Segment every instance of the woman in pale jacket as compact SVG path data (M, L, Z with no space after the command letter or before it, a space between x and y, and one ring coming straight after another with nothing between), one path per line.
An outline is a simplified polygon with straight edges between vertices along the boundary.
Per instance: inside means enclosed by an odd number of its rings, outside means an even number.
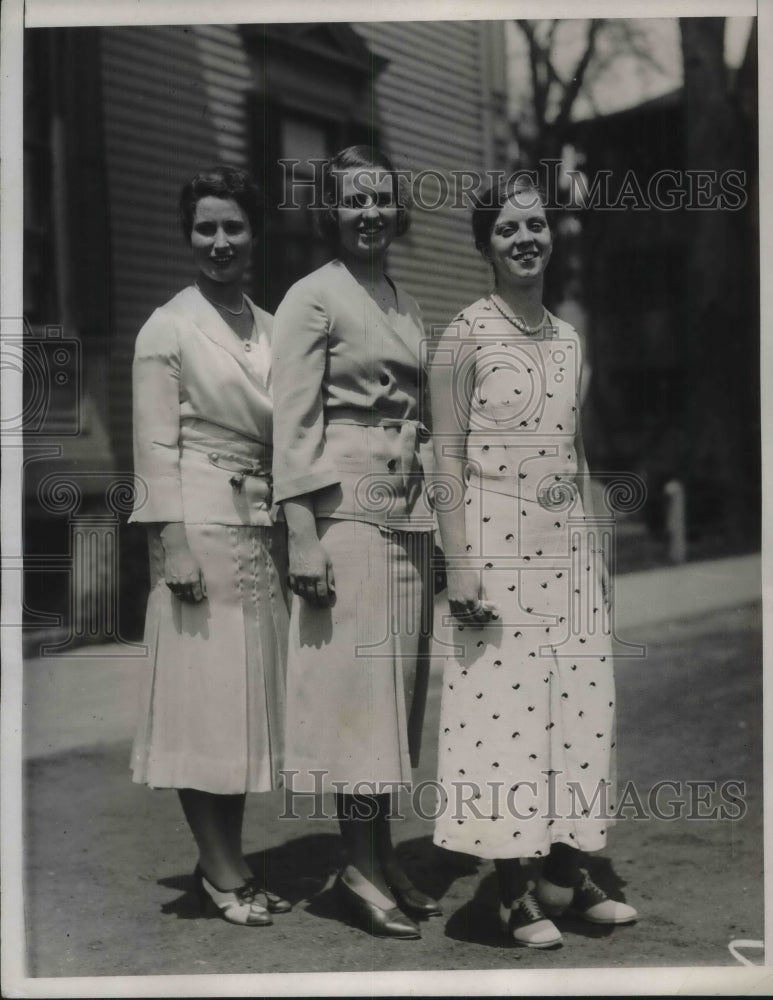
M351 147L339 153L324 167L322 229L337 257L294 285L277 310L273 346L275 415L274 466L277 502L282 502L289 530L289 580L293 592L288 660L287 779L295 788L335 790L346 861L335 888L350 917L371 933L397 938L416 938L421 935L415 919L440 913L437 904L413 886L399 865L389 832L390 793L410 781L422 722L431 630L432 590L430 567L434 521L426 496L423 467L429 449L422 381L422 322L416 301L385 274L385 256L390 243L408 228L409 215L399 198L398 175L383 154L368 147Z
M214 167L196 174L181 190L179 216L198 271L197 280L154 312L137 337L133 370L135 471L139 487L132 520L148 524L151 583L144 638L150 653L143 683L140 718L132 756L133 780L158 788L176 788L200 855L194 874L199 899L231 923L256 926L272 924L271 914L288 911L291 904L267 890L249 868L242 854L242 830L246 793L273 789L282 763L287 606L285 593L286 553L282 527L276 524L271 493L270 315L253 304L240 287L261 225L259 192L247 174L231 167Z

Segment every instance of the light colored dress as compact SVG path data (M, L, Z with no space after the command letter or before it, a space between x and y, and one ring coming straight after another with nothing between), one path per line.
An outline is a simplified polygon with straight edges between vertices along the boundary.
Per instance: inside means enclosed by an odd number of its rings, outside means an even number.
M276 525L270 485L272 407L269 392L271 316L249 303L255 323L252 339L243 343L195 288L187 288L153 313L137 338L133 370L136 503L131 521L148 523L151 586L146 619L147 664L142 681L139 720L131 760L134 780L156 787L190 787L223 795L276 788L283 759L284 677L288 616L285 589L286 547L283 525ZM180 601L166 586L159 527L163 522L184 522L189 546L204 575L207 597L197 605Z
M306 493L313 497L318 534L331 560L337 585L333 607L318 609L293 596L288 653L286 779L294 788L368 794L409 782L418 753L428 674L432 608L431 557L434 521L425 490L424 462L432 455L425 420L422 371L423 329L417 303L399 288L396 306L385 313L342 263L334 260L292 286L277 310L272 345L275 411L274 434L274 477L276 502Z
M538 857L546 855L553 841L590 851L604 847L611 804L610 774L614 741L614 686L608 621L601 592L598 529L585 515L574 484L578 465L573 441L577 429L581 342L573 328L552 316L545 335L529 336L520 333L483 298L455 318L461 337L471 338L477 348L466 375L473 386L467 443L469 478L464 499L469 558L480 571L486 598L498 604L500 619L484 628L455 625L448 637L458 653L446 661L442 692L439 749L439 779L445 799L438 811L434 839L441 847L486 858Z

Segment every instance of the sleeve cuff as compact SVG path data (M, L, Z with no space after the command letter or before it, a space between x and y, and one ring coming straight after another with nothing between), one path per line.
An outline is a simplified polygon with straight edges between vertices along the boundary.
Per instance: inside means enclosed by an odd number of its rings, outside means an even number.
M317 471L283 481L278 484L274 481L274 496L275 502L280 503L298 496L305 495L341 482L340 476L333 470L327 471Z
M134 507L128 523L181 522L185 520L181 493L179 481L173 478L164 489L164 484L158 482L150 489L144 485L138 485L136 493Z

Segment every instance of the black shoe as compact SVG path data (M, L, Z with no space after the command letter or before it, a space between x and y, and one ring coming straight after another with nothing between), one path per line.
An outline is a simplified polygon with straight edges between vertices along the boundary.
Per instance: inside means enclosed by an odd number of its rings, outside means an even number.
M428 918L434 916L442 916L442 909L436 901L416 888L402 872L399 880L391 881L387 878L387 883L401 909L419 918Z
M289 901L266 889L260 882L257 876L253 876L247 883L251 888L256 897L263 897L267 911L272 914L283 914L292 911L292 905Z
M340 872L334 885L338 899L355 922L363 929L374 936L378 936L405 939L417 939L421 937L418 926L397 908L383 909L360 895L344 881Z

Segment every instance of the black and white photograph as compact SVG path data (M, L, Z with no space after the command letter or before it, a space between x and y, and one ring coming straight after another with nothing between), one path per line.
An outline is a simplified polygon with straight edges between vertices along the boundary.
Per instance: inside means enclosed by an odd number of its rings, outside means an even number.
M370 5L182 0L5 0L1 29L2 709L2 982L6 996L761 995L773 989L766 945L763 629L768 618L766 444L765 251L771 249L765 46L773 41L771 2L505 3Z

